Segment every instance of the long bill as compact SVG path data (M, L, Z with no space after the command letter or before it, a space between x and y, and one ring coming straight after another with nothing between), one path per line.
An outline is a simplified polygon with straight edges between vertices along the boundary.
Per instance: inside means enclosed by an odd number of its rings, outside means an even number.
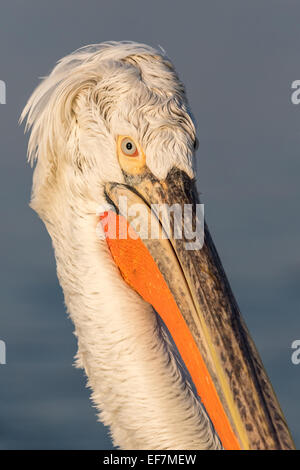
M206 224L203 223L204 239L199 238L192 242L190 237L197 232L198 223L201 228L201 213L195 183L183 172L174 168L164 181L158 181L148 170L141 175L125 175L126 184L110 183L105 186L107 200L115 207L122 218L119 223L127 222L129 238L106 236L113 256L125 280L148 302L152 304L167 326L196 387L199 396L225 449L294 449L294 445L287 425L258 353L241 316ZM141 227L147 218L147 236L139 237L135 236L137 229L136 219ZM166 208L173 208L177 215L166 218ZM126 211L121 207L126 200ZM131 225L136 229L130 235Z

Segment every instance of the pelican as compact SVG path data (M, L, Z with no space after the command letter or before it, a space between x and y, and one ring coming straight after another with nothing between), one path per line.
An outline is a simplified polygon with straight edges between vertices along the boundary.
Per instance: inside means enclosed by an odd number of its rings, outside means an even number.
M152 210L152 206L191 208L188 219L193 229L201 218L196 210L200 204L195 183L195 152L197 145L195 122L189 107L184 87L165 51L134 42L104 42L82 48L60 60L48 77L44 78L30 98L21 116L21 121L27 119L26 130L31 129L28 147L28 157L34 168L31 206L44 222L53 242L59 278L68 312L73 322L78 343L76 366L84 369L99 418L110 430L113 444L120 449L226 449L293 449L294 445L286 422L253 342L242 319L207 226L203 222L204 240L200 247L187 248L188 234L141 238L134 224L133 210L138 205L161 233L166 231L165 220L161 213ZM129 208L126 214L120 207L124 197ZM111 226L125 229L113 236Z

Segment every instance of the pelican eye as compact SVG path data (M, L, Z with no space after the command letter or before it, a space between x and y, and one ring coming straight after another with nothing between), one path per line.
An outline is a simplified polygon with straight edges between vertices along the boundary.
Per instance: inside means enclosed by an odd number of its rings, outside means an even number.
M133 140L127 137L126 137L122 139L121 144L121 150L125 156L135 157L139 155L139 153L136 145Z
M132 174L137 174L142 173L145 169L146 163L146 159L145 154L139 142L135 142L131 136L125 135L118 135L116 142L116 147L118 159L121 169L127 173Z

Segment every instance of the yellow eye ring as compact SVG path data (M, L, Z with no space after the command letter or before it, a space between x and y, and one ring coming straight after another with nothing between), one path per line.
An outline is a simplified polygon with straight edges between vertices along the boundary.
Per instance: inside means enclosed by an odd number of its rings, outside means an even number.
M119 135L117 138L117 154L120 165L122 169L126 172L130 174L139 174L143 172L146 164L146 158L144 153L140 145L131 137L127 135Z

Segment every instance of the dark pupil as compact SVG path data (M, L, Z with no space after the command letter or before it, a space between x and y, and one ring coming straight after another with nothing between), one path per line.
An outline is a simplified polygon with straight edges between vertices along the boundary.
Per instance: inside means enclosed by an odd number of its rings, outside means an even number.
M126 145L126 149L128 150L132 150L133 146L132 143L128 142Z

